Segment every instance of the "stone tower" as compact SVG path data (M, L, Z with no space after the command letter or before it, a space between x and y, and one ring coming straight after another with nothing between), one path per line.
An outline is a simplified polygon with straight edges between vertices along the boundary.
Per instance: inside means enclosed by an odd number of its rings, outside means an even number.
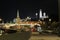
M20 24L21 20L20 22L19 10L17 10L17 14L16 21L17 24Z

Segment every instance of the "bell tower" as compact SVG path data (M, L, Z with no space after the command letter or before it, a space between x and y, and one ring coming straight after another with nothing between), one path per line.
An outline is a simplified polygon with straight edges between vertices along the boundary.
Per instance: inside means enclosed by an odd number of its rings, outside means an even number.
M17 18L21 17L19 15L19 10L17 10Z
M19 10L17 10L17 14L16 21L17 24L20 24L21 20L20 22Z

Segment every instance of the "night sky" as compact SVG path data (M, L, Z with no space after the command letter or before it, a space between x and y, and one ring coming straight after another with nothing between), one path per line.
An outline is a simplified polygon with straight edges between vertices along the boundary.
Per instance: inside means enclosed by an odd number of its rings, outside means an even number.
M1 3L0 11L1 9L0 14L0 18L1 18L6 21L9 20L7 21L11 20L16 17L17 9L19 9L21 19L22 18L27 18L25 17L29 16L33 18L37 17L35 15L36 12L39 13L39 10L42 9L42 11L47 13L48 16L49 14L49 18L51 18L55 20L59 19L58 18L58 4L57 0L19 0L21 1L17 0L2 0Z

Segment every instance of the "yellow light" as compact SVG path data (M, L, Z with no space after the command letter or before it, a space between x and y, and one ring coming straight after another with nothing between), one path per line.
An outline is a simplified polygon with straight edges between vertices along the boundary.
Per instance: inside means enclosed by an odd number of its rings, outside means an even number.
M0 19L1 22L3 20L1 19Z

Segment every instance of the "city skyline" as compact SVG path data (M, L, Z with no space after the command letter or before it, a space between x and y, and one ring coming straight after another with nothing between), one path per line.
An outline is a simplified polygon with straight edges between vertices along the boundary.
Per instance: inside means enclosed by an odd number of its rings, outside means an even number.
M57 0L46 0L34 1L28 1L24 0L26 1L13 0L14 1L10 0L9 1L7 0L3 1L1 3L1 9L0 10L1 10L0 14L0 18L4 19L5 20L11 20L16 17L17 9L19 9L21 19L22 18L27 18L25 17L29 16L34 18L35 16L36 18L35 13L39 13L39 10L42 9L42 11L47 13L49 17L53 19L53 18L56 19L54 18L58 19L58 5L57 7L58 3L57 5Z

